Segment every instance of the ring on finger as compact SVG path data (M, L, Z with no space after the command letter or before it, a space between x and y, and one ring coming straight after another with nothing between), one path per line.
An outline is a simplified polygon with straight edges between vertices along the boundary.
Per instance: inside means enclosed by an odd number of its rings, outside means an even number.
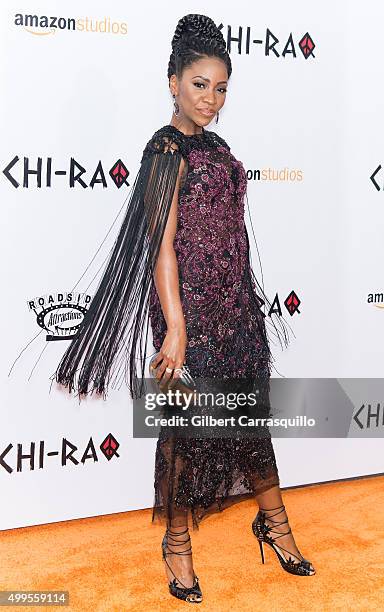
M166 367L165 371L168 373L170 373L174 370L170 369L172 368Z

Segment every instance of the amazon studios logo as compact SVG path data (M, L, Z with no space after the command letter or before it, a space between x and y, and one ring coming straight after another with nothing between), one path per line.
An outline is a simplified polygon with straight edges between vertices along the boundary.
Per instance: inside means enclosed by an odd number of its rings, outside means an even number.
M235 52L242 54L249 55L256 48L262 48L262 53L266 56L273 56L277 58L285 58L286 56L294 58L301 57L307 59L315 57L314 52L315 44L310 34L307 32L296 39L291 32L288 36L277 36L267 27L263 37L257 37L253 27L247 26L236 26L229 25L225 26L221 23L218 27L222 30L227 46L228 53Z
M39 35L53 34L59 31L73 31L96 34L127 34L129 25L125 22L120 22L107 17L101 20L96 18L87 16L81 18L77 18L47 15L27 14L17 13L14 17L14 25L23 27L26 32Z
M40 188L43 186L50 188L53 186L53 179L59 176L68 176L68 186L71 188L78 186L84 189L88 187L94 188L98 183L104 188L108 187L105 172L101 161L99 161L89 181L85 181L83 176L88 170L72 157L70 158L67 169L54 169L52 156L44 159L38 156L35 161L25 156L22 160L16 155L3 170L3 173L13 187L17 188L21 186L25 188L35 187ZM118 159L109 170L109 175L114 185L119 189L124 185L129 186L128 180L129 172L122 160Z

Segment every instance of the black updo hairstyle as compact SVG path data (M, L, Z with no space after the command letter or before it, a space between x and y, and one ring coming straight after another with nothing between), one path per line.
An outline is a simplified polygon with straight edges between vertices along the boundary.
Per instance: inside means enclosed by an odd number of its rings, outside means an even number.
M228 78L230 77L232 70L231 60L227 51L225 41L222 32L218 29L213 20L204 15L194 14L189 14L180 19L177 25L172 41L172 51L169 62L168 69L168 80L174 73L177 77L181 77L184 68L205 56L216 57L224 61L227 68Z

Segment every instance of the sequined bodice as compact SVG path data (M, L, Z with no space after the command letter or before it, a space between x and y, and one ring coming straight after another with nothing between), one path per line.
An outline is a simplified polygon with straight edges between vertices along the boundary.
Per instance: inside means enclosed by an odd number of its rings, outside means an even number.
M174 245L179 264L181 287L188 300L193 299L195 315L199 317L199 311L205 310L205 317L209 314L206 309L220 297L223 303L229 305L231 301L230 294L240 290L242 273L247 255L247 247L244 232L244 194L246 190L246 176L242 164L234 158L227 146L221 145L214 147L207 141L206 146L192 149L187 156L187 172L179 193L178 222Z

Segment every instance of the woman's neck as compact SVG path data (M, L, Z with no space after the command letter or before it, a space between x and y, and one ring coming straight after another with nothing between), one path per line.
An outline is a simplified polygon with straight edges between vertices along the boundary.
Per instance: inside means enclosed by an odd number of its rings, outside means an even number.
M186 119L182 119L173 115L171 120L170 124L183 133L187 136L197 135L198 134L202 134L203 129L192 121Z

